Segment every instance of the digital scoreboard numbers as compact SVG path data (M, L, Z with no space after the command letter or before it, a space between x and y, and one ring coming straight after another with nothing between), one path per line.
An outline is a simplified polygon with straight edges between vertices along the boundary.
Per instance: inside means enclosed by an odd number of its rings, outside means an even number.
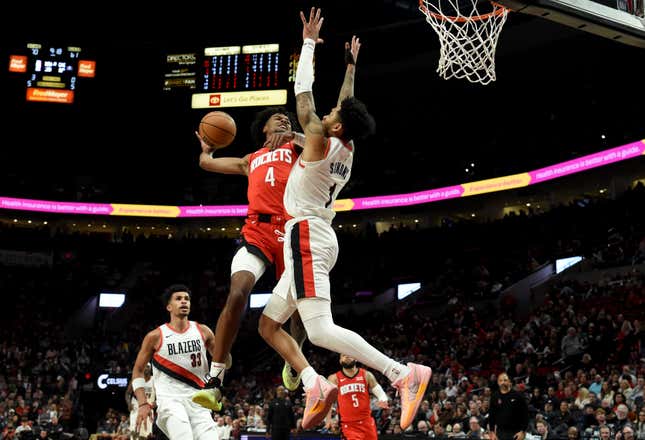
M11 55L9 66L11 72L23 73L27 74L26 87L26 100L34 102L73 103L79 77L94 77L95 67L95 61L80 60L81 48L73 46L44 45L39 43L27 43L27 55Z
M287 92L285 83L287 79L286 68L281 59L279 44L262 44L256 45L213 47L204 49L203 58L198 73L199 93L192 94L192 108L213 108L259 106L284 105L287 101Z

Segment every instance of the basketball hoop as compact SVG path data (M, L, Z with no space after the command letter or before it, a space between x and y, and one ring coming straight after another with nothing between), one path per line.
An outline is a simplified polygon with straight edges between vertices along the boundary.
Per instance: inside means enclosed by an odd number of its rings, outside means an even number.
M492 1L484 3L484 7L489 7L491 11L481 11L482 6L478 4L478 0L419 0L419 9L426 15L426 20L438 35L440 40L440 57L437 71L441 77L447 80L451 78L466 79L471 82L485 85L496 80L495 67L495 55L498 39L510 9Z

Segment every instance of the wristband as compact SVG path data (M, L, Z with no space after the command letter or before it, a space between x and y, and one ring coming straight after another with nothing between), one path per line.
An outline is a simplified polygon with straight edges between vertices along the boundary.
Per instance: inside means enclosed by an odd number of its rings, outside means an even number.
M146 382L143 378L139 377L138 378L134 378L132 381L132 386L133 392L140 388L144 388L146 383Z
M389 400L387 395L379 384L376 385L376 386L371 389L372 393L376 396L379 401L383 401L387 402Z

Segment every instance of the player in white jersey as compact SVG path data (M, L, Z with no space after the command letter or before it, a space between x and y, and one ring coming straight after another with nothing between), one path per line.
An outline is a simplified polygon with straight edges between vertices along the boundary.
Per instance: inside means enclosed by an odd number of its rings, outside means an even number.
M353 97L355 64L360 47L359 39L353 36L351 43L346 43L346 73L337 104L321 121L316 114L312 91L313 81L313 54L323 19L318 9L312 7L308 21L301 12L304 39L295 79L295 89L298 119L305 135L303 152L292 169L286 187L284 201L287 214L292 217L286 224L284 250L285 270L263 312L260 322L260 334L301 376L306 395L306 403L302 425L306 430L319 424L327 413L338 392L337 387L315 372L289 334L282 329L282 325L297 309L306 329L308 339L315 345L348 355L387 376L400 393L402 401L401 428L405 429L412 423L425 392L432 371L429 367L412 363L402 365L379 351L354 332L336 325L332 318L329 274L335 264L338 253L338 242L331 224L334 215L333 204L338 194L350 178L354 152L353 140L365 137L374 131L374 121L363 103Z
M139 430L135 432L136 421L138 414L138 401L132 389L132 382L130 382L126 390L126 400L130 413L130 436L131 440L140 440L147 439L152 433L152 423L141 424ZM152 375L152 365L148 363L145 367L144 372L144 383L143 388L146 398L146 402L149 403L152 408L156 407L156 398Z
M138 431L142 424L152 424L151 404L147 402L144 390L145 385L144 370L147 363L152 361L155 391L157 400L157 410L156 423L170 440L217 440L216 425L209 410L191 401L191 396L205 385L203 379L208 371L207 349L212 355L215 341L214 335L209 327L189 320L191 298L189 289L185 285L175 284L165 290L162 299L170 316L170 321L149 332L144 338L133 369L132 378L132 387L138 403L138 413L134 429Z

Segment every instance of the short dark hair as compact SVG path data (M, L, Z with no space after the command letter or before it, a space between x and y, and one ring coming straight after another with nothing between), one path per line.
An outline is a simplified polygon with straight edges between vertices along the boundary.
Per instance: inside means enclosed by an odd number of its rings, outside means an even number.
M369 113L365 104L353 96L344 99L341 103L339 111L340 119L343 125L343 137L345 141L364 139L375 132L375 120Z
M187 292L191 297L192 295L190 289L186 285L182 284L173 284L165 289L161 297L162 302L164 306L168 305L174 293L179 292Z
M253 122L252 122L250 130L253 143L259 148L264 144L266 136L263 132L264 127L269 119L276 114L284 114L289 118L291 125L292 131L298 131L299 125L295 116L293 113L288 111L285 107L279 106L275 106L273 107L269 107L257 113Z

